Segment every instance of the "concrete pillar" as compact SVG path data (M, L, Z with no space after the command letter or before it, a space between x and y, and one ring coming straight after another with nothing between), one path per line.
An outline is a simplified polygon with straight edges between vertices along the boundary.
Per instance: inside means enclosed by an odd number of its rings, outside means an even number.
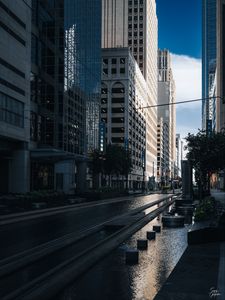
M82 193L86 191L87 169L87 162L85 161L78 161L77 164L77 192Z
M192 169L189 161L187 160L182 160L181 164L182 168L182 198L187 199L192 199Z
M75 160L66 160L58 162L55 165L54 171L55 173L55 189L58 191L62 191L67 194L73 194L75 191Z
M21 150L17 150L13 151L13 155L12 159L9 164L9 192L16 193L25 193L30 191L30 154L28 150L29 149L19 149Z

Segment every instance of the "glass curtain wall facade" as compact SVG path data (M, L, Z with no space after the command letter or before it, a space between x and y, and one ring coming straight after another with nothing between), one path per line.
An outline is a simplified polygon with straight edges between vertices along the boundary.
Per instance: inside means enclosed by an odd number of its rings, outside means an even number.
M70 190L74 187L78 188L77 181L85 185L86 168L84 162L87 158L87 152L99 146L99 116L101 73L101 0L88 0L84 1L78 0L32 0L31 68L30 84L31 88L31 128L30 132L31 142L31 157L32 189L64 189ZM81 171L83 175L79 175Z
M85 108L86 112L85 120L82 121L86 123L86 132L83 138L85 148L85 152L89 152L94 149L98 148L99 144L99 127L100 99L101 77L101 0L75 0L64 0L64 26L66 39L65 58L66 56L65 81L65 90L68 91L72 87L75 89L81 100L81 109Z
M215 77L216 67L216 51L217 53L216 46L217 42L216 33L216 14L217 0L203 0L202 5L202 31L203 29L202 36L202 99L210 97L210 91L212 88L212 78ZM210 108L213 104L213 98L211 101L207 100L202 100L202 127L205 131L207 122L210 118ZM215 116L212 117L215 118Z
M66 150L68 147L68 142L66 134L67 130L64 115L65 114L63 81L64 79L64 34L63 25L64 23L63 0L51 1L32 0L32 22L31 45L31 74L30 78L31 96L30 128L31 150L31 189L54 189L54 165L59 158L53 158L53 152ZM32 154L36 151L35 155Z

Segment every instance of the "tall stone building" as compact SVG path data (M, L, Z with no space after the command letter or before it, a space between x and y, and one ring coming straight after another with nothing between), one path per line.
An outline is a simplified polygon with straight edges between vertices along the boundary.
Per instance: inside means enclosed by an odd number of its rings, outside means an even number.
M142 184L145 179L145 164L146 142L146 111L138 108L146 106L148 98L146 91L147 87L146 82L136 62L128 48L109 48L102 51L103 65L102 85L101 106L101 121L106 125L106 142L109 143L118 144L125 147L130 150L133 168L131 174L129 174L129 188L133 188L138 189L142 188ZM117 177L113 183L118 184L118 179ZM122 181L124 185L124 181L122 177Z
M135 59L140 70L146 82L146 92L148 96L147 99L146 106L153 106L157 104L157 65L158 25L156 13L156 5L155 0L102 0L102 48L112 48L129 47L130 51ZM157 140L156 136L157 126L157 109L152 107L146 110L146 138L145 171L146 179L149 180L154 174L152 165L156 164L157 149L156 148Z
M27 192L29 189L29 170L30 166L29 151L30 117L30 63L31 41L30 31L31 31L31 0L22 1L18 0L1 0L0 3L0 86L0 194L11 192L15 193L22 192Z
M168 50L159 50L158 53L158 104L163 106L158 107L158 125L161 124L161 134L158 138L157 145L159 149L162 142L158 139L162 139L165 151L164 153L160 153L158 148L157 164L157 168L158 176L164 178L163 180L170 178L174 178L174 171L176 160L176 121L175 98L175 83L173 77L171 65L171 59L170 54Z

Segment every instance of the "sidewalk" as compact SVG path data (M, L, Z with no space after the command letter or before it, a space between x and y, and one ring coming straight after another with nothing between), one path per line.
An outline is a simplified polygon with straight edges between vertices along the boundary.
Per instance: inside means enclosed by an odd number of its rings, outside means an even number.
M225 242L215 242L213 243L201 244L188 246L182 257L162 288L153 300L203 300L212 299L225 300ZM219 201L223 209L225 209L225 193L219 191L213 190L211 194ZM223 222L223 229L225 235L225 228Z

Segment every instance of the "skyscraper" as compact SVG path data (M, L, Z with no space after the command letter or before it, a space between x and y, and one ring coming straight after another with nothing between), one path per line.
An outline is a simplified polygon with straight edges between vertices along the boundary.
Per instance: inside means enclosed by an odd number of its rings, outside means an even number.
M106 135L106 142L123 146L130 151L130 155L132 160L132 170L128 177L129 188L141 189L145 176L144 172L145 168L146 138L146 111L138 108L147 106L148 95L146 92L147 87L146 82L134 58L128 48L109 48L102 51L103 63L101 111L101 120L105 125L107 130ZM112 179L112 183L118 183L118 178ZM124 184L124 179L121 177L121 183Z
M43 188L62 190L68 193L73 192L75 188L79 190L85 190L87 153L89 149L98 147L99 110L100 100L101 70L101 2L96 0L87 1L57 0L55 1L33 1L32 36L32 71L31 75L32 107L31 145L32 173L32 189Z
M165 176L173 178L174 176L174 168L176 160L176 147L175 143L176 139L176 123L175 98L175 83L173 77L171 66L171 59L170 54L168 50L159 50L158 53L158 104L169 104L165 106L160 106L158 109L158 122L160 121L163 125L163 130L164 134L160 136L163 139L164 151L161 156L160 152L158 152L158 172ZM163 164L160 163L163 162Z
M217 0L203 0L202 3L202 99L203 97L202 104L202 126L203 130L206 130L207 120L212 120L212 123L216 123L214 119L217 117L213 114L213 107L215 107L215 100L213 99L208 100L208 99L204 100L204 99L212 96L212 91L215 79L216 70L217 46L217 31L216 26L217 28L216 22L217 23L216 19L217 9Z
M129 47L129 48L141 71L146 82L147 87L146 91L147 95L147 106L151 106L157 104L157 56L158 40L157 36L158 32L158 26L156 12L156 5L155 0L102 0L102 48L108 48ZM146 109L146 152L145 156L146 168L146 178L153 176L152 164L156 162L157 149L156 148L157 141L156 137L157 119L157 113L156 108Z
M225 66L225 30L224 32L225 24L225 1L223 0L218 0L217 5L217 38L218 36L217 43L217 77L216 92L217 96L222 97L218 99L217 100L217 108L216 110L217 114L217 118L216 123L217 131L224 131L225 129L225 76L224 72Z

